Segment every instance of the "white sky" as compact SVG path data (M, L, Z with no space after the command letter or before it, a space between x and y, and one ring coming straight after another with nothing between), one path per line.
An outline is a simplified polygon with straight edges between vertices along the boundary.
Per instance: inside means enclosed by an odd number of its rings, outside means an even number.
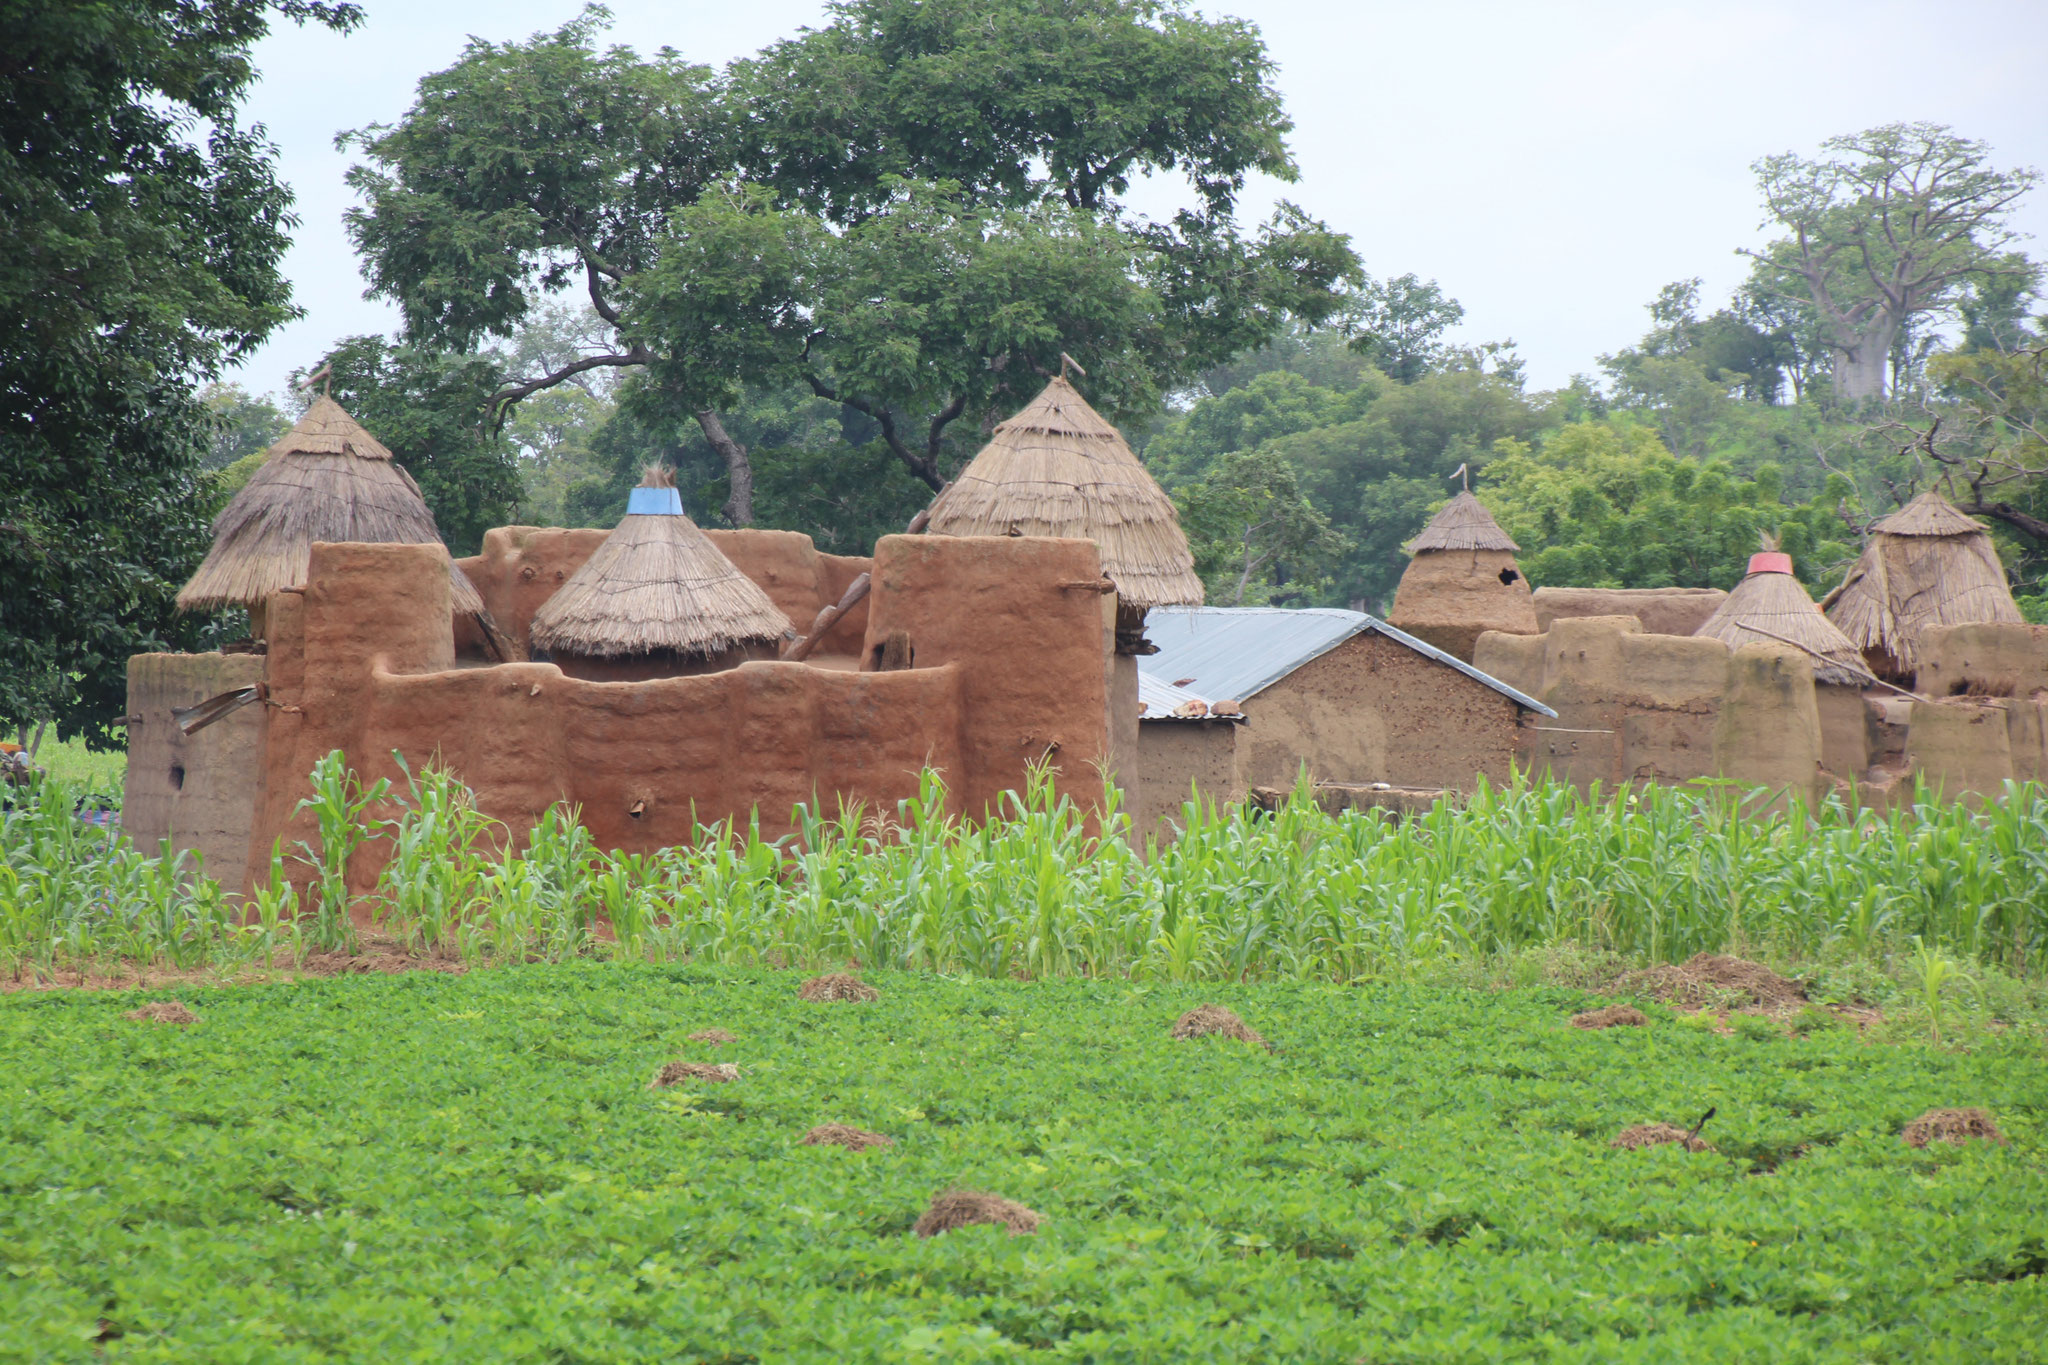
M1372 274L1433 277L1467 308L1463 341L1517 340L1535 386L1555 387L1644 332L1645 305L1663 283L1699 274L1716 305L1746 272L1734 249L1762 240L1750 162L1777 151L1813 152L1821 138L1898 120L1932 120L1991 143L1998 165L2048 167L2048 5L2038 0L1775 0L1682 3L1653 0L1453 0L1353 3L1342 0L1220 0L1203 8L1255 20L1277 62L1302 178L1294 185L1254 184L1239 213L1254 221L1281 195L1350 234ZM454 61L470 33L499 42L555 28L579 11L581 0L366 0L368 22L351 37L282 27L256 50L262 77L246 116L268 126L303 221L285 267L306 318L280 329L236 378L255 391L273 391L342 336L395 328L391 306L369 299L341 225L348 158L332 148L336 132L399 117L419 78ZM665 44L714 67L822 19L815 0L614 1L612 39L646 51ZM2048 186L2033 193L2018 218L2037 258L2048 251ZM1147 191L1138 205L1155 212L1167 205Z

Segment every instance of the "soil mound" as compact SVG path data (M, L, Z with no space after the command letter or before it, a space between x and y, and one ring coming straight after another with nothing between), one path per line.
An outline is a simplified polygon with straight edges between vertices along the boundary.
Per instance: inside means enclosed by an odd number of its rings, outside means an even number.
M1620 983L1624 988L1638 990L1670 1003L1696 1009L1719 1005L1731 995L1740 997L1744 1006L1768 1012L1796 1008L1806 1001L1804 987L1758 963L1725 955L1700 953L1678 966L1661 965L1626 975Z
M838 1123L829 1123L815 1126L807 1132L802 1140L803 1145L835 1145L857 1152L873 1147L894 1145L895 1139L889 1136Z
M732 1064L713 1064L676 1060L666 1064L650 1084L649 1089L665 1088L693 1080L715 1083L731 1082L740 1078L739 1068Z
M1183 1040L1219 1035L1241 1040L1271 1051L1271 1047L1261 1035L1251 1028L1232 1010L1218 1005L1205 1004L1183 1014L1173 1027L1172 1037Z
M1614 1004L1599 1009L1582 1012L1571 1016L1570 1023L1572 1027L1590 1030L1600 1030L1619 1026L1640 1027L1649 1024L1648 1017L1634 1007L1622 1004Z
M879 998L879 991L847 973L832 973L805 981L799 988L799 998L810 1001L845 1002L872 1002Z
M965 1190L949 1190L936 1195L913 1229L919 1237L927 1238L958 1228L975 1224L993 1224L1006 1227L1011 1236L1034 1234L1042 1221L1041 1215L1017 1203L988 1194Z
M687 1036L688 1041L708 1044L714 1046L720 1046L738 1041L736 1035L724 1029L712 1028L695 1032Z
M173 1001L152 1002L125 1013L123 1017L130 1020L184 1026L199 1022L199 1016L181 1002Z
M1936 1141L1959 1145L1970 1139L1984 1139L2004 1144L2004 1136L1989 1114L1981 1108L1932 1109L1910 1123L1902 1131L1902 1141L1916 1148L1923 1148Z
M1713 1152L1717 1149L1704 1139L1692 1135L1686 1130L1667 1123L1659 1122L1633 1126L1623 1130L1608 1143L1611 1148L1629 1150L1674 1143L1682 1145L1690 1152Z

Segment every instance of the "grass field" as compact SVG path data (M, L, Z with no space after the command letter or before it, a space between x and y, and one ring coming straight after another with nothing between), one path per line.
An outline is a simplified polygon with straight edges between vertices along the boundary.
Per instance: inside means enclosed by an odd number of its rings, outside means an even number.
M2047 1308L2048 1062L2038 1030L1974 1031L1957 1047L1876 1044L1809 1011L1800 1034L1758 1018L1728 1037L1650 1005L1650 1026L1585 1033L1565 1021L1588 997L1565 989L973 980L875 972L876 1004L801 1003L793 972L577 961L449 976L429 973L186 991L201 1021L184 1028L125 1019L140 997L48 991L0 999L0 1359L50 1361L1373 1361L2038 1361ZM978 1226L924 1241L910 1227L934 1193L957 1184L1013 1198L1046 1217L1035 1237ZM2010 1141L1913 1150L1897 1134L1924 1109L1982 1104ZM1212 999L1235 1008L1277 1048L1169 1037L1180 1012ZM1660 1119L1688 1126L1711 1104L1713 1153L1608 1148L1623 1126ZM675 1057L737 1064L740 1080L650 1091L655 1070ZM860 1154L798 1142L820 1122L848 1122L898 1139ZM685 1040L714 1026L738 1035L724 1048Z
M100 752L89 750L81 739L59 740L47 734L37 749L35 762L51 779L72 789L77 796L89 800L93 805L119 808L127 761L126 751Z

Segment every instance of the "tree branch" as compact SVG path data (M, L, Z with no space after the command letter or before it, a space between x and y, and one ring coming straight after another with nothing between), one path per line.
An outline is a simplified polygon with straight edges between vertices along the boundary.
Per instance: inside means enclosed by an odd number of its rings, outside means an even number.
M936 493L945 490L945 480L939 475L935 459L920 455L904 443L899 434L894 414L889 409L858 398L843 396L815 375L807 372L803 377L816 396L827 401L837 402L874 420L880 428L885 442L913 474L923 481Z
M729 478L729 495L721 511L735 527L751 526L754 518L753 501L754 477L747 447L729 435L716 411L708 407L696 411L694 415L709 444L725 461Z
M544 376L511 384L501 389L491 397L486 408L493 427L501 426L510 408L532 394L555 386L577 375L596 368L644 365L655 359L652 353L637 345L624 354L612 353L582 358Z

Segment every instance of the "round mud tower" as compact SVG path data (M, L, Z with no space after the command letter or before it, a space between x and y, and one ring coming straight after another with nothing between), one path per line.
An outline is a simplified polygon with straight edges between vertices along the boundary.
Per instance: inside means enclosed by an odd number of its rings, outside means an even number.
M1042 1220L1042 1215L1017 1203L989 1194L967 1190L952 1190L936 1195L913 1229L919 1237L927 1238L962 1227L977 1224L990 1224L1004 1226L1011 1236L1035 1234Z
M1708 1153L1716 1150L1712 1144L1682 1129L1668 1123L1659 1122L1633 1126L1623 1130L1607 1144L1613 1149L1632 1150L1667 1144L1678 1144L1695 1153Z
M724 1083L738 1080L741 1076L738 1067L729 1063L714 1064L677 1060L666 1064L650 1084L649 1089L665 1088L693 1080L711 1083Z
M832 973L805 981L799 988L798 994L801 999L809 1001L840 1002L871 1002L879 999L880 992L848 973Z
M1172 1037L1183 1040L1214 1036L1223 1036L1246 1042L1269 1051L1271 1047L1261 1035L1251 1028L1231 1009L1213 1004L1204 1004L1182 1015L1173 1026Z
M181 1002L173 1000L148 1003L134 1010L126 1012L123 1017L133 1021L185 1026L199 1022L199 1016Z
M837 1146L853 1152L859 1152L871 1147L894 1146L895 1138L837 1122L814 1126L804 1136L801 1144L816 1146Z
M1958 1145L1977 1138L2002 1144L2006 1141L2004 1136L1988 1112L1980 1107L1931 1110L1911 1122L1902 1130L1901 1137L1905 1143L1916 1148L1924 1148L1936 1141Z
M1588 1030L1602 1030L1614 1027L1639 1027L1648 1025L1649 1019L1639 1010L1626 1004L1614 1004L1602 1008L1574 1014L1570 1020L1571 1027Z

